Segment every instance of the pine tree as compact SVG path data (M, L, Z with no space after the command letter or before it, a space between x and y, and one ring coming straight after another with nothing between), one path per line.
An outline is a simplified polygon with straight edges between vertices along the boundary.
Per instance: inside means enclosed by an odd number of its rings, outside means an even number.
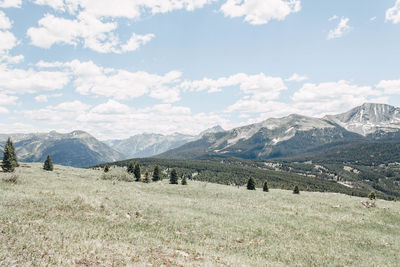
M44 170L49 171L53 171L53 165L50 155L48 155L44 163L43 168Z
M150 183L151 181L149 172L146 170L144 177L145 175L145 177L143 181L145 183Z
M186 175L185 174L182 178L181 183L181 185L187 185L188 184Z
M295 185L293 190L293 194L300 194L300 191L298 185Z
M10 138L9 137L4 148L4 150L2 162L2 168L4 172L13 172L18 165L17 159L14 147L12 142Z
M369 199L371 200L375 200L376 198L376 193L373 191L372 190L368 196Z
M170 174L170 184L178 184L178 175L176 170L174 169L173 168Z
M250 190L256 190L255 185L255 181L253 177L250 177L247 184L247 189Z
M17 157L13 143L9 137L8 139L7 143L8 142L11 149L11 153L15 167L19 167L19 163L18 162Z
M141 171L139 163L137 162L135 165L134 171L134 175L136 179L136 181L140 181L141 179Z
M104 167L104 171L105 173L109 172L110 167L107 163Z
M160 168L157 164L154 169L153 174L152 180L155 182L160 181L161 179L161 175Z
M131 174L135 173L134 172L134 168L135 168L133 161L130 161L127 168L127 172Z
M269 190L267 182L265 181L263 185L263 191L265 192L269 192Z

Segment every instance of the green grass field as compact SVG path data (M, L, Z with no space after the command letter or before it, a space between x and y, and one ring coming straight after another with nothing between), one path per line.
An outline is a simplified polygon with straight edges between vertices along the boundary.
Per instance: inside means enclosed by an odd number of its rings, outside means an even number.
M266 194L260 189L252 191L236 187L190 181L188 186L171 185L166 181L151 184L107 180L101 179L103 172L99 170L90 170L56 166L54 172L44 172L41 164L23 164L16 171L20 181L16 184L3 181L10 174L0 173L0 266L7 266L72 266L152 266L311 266L331 265L336 266L400 266L400 203L377 200L375 208L366 208L360 203L366 199L337 194L304 192L296 196L289 191L273 190ZM132 214L130 220L126 213Z

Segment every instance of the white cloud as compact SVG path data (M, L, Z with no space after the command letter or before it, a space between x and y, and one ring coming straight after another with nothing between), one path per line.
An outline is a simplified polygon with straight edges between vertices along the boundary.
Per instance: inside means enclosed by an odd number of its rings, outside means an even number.
M64 44L76 46L80 43L83 47L88 48L100 53L120 53L130 51L134 51L151 40L155 36L152 34L143 35L133 34L126 44L122 44L115 32L118 26L117 22L104 22L91 14L86 12L80 12L75 20L68 19L57 17L51 14L46 14L38 23L38 27L32 27L28 29L27 34L30 38L33 45L43 48L49 48L55 44Z
M17 101L18 97L12 96L7 95L0 93L0 105L15 105L16 103L16 99Z
M159 104L149 108L145 108L139 111L146 113L147 112L157 112L161 114L190 114L191 112L190 108L186 107L178 106L172 106L172 104Z
M4 12L0 10L0 29L10 29L12 25L11 21L9 19Z
M367 102L387 103L389 99L381 90L374 89L369 86L361 86L352 84L344 80L336 82L327 82L318 84L310 83L304 84L301 89L297 90L291 98L292 102L273 101L256 98L243 98L227 108L224 112L237 112L253 114L259 114L259 119L266 119L270 117L279 117L286 116L293 113L310 116L322 116L328 114L336 114L350 109Z
M340 18L336 15L334 15L328 19L328 21L332 21L337 19Z
M342 80L337 82L329 82L317 84L310 83L304 84L302 88L294 93L292 98L297 108L307 109L311 110L310 114L316 115L336 113L341 112L362 104L366 102L370 102L378 98L382 101L382 92L369 86L362 86L354 85L347 81Z
M4 12L0 11L0 54L1 58L7 55L9 51L10 50L15 47L18 43L17 39L14 35L14 34L7 30L11 29L12 23L9 19ZM2 58L1 61L6 61Z
M34 3L40 5L47 5L57 11L72 15L72 19L57 17L51 14L46 14L38 23L38 27L32 27L28 29L27 34L30 38L33 45L43 48L49 48L55 44L64 44L78 46L76 45L81 44L85 47L101 53L122 53L136 50L150 41L154 38L154 34L145 34L141 35L136 33L132 34L129 40L122 42L117 36L116 31L119 23L115 20L110 20L117 18L138 19L144 14L149 14L166 13L175 10L183 9L191 11L217 0L166 0L162 1L146 0L119 0L118 3L113 3L108 0L35 0Z
M143 71L131 72L125 70L119 69L104 68L97 65L91 61L85 62L75 61L64 63L57 62L51 63L41 61L36 65L43 67L60 67L71 73L76 91L83 95L92 94L99 95L116 99L126 99L135 98L146 95L156 99L160 99L164 102L171 103L180 100L177 84L180 80L182 73L178 71L171 71L163 75L151 74Z
M91 110L92 113L103 114L111 115L120 114L128 114L131 110L132 109L128 106L120 103L114 100L109 100L108 102L101 104L95 107Z
M11 56L9 55L9 51L19 44L17 39L12 32L8 31L10 30L12 26L12 22L10 20L3 11L0 11L0 64L2 63L13 64L17 64L23 61L24 57L21 55L15 56Z
M69 82L69 74L62 72L36 71L31 69L27 70L19 69L10 69L0 65L0 92L9 94L13 94L34 93L42 91L49 91L61 89Z
M34 98L36 100L34 101L41 102L48 102L49 97L50 98L63 96L61 95L63 94L53 94L49 95L39 95Z
M329 40L342 37L345 33L348 33L351 29L351 28L348 24L350 20L351 19L342 17L339 23L336 28L330 31L329 32L327 39Z
M0 0L0 8L9 8L13 7L17 8L21 7L22 1L23 0Z
M5 108L0 106L0 114L8 114L9 113L8 109Z
M41 102L48 102L48 96L46 95L39 95L34 98L36 100L34 101Z
M35 0L34 3L38 5L42 5L49 6L54 9L60 11L65 11L65 7L64 0Z
M396 24L400 22L400 0L397 0L394 6L386 11L386 21L390 21L395 24Z
M232 112L240 112L241 114L248 113L255 113L268 114L267 117L280 117L285 116L292 113L297 113L300 111L292 105L286 103L275 101L265 101L261 99L256 99L241 99L225 109L225 112L231 113ZM265 115L262 116L265 117Z
M144 13L154 14L171 12L175 10L184 9L188 11L193 11L194 9L201 8L205 5L217 1L215 0L165 0L161 1L149 0L118 0L118 4L112 3L108 0L35 0L35 3L39 5L47 5L58 11L67 11L73 15L82 10L96 17L102 17L125 18L133 19L138 18Z
M36 110L28 110L22 111L22 115L27 119L38 122L44 123L51 126L59 131L69 132L76 129L85 130L97 137L102 139L119 138L126 138L132 135L146 132L168 134L176 132L178 128L180 133L196 134L205 129L218 124L225 126L229 125L226 119L213 113L204 113L192 114L190 108L181 106L174 106L170 104L162 104L140 109L136 109L127 105L114 100L109 100L106 102L90 108L90 105L81 102L75 103L62 103L56 106L48 106L44 108Z
M384 89L385 94L400 94L400 80L381 80L376 86L377 88L381 88Z
M18 43L16 38L11 32L7 31L0 31L0 55L3 55L8 53L8 51L15 47Z
M17 64L18 64L24 61L24 56L22 55L15 56L11 56L7 54L0 56L0 63L2 63L4 62L10 65Z
M48 107L59 111L66 111L77 112L79 113L87 110L92 106L81 102L77 100L74 101L70 102L65 102L53 107L52 106Z
M265 24L274 19L279 20L284 20L289 14L297 12L301 10L301 0L228 0L222 5L221 10L225 16L233 18L238 17L244 17L244 20L249 23L255 25Z
M36 110L24 110L20 113L27 119L35 121L42 121L51 124L57 124L61 127L70 123L76 122L76 117L86 112L90 109L91 105L85 104L78 100L70 102L64 102L59 104L55 106L49 106ZM80 129L79 128L74 129Z
M127 42L127 43L121 46L121 50L122 52L133 51L137 50L140 47L144 45L153 39L156 36L153 34L138 35L134 33L131 37Z
M255 75L250 75L243 73L239 73L228 77L223 77L215 80L206 78L202 80L192 81L185 81L180 85L184 90L188 91L201 91L216 92L220 91L225 87L239 86L242 92L249 95L253 95L254 97L268 99L275 99L279 96L281 91L288 89L280 77L275 77L267 76L262 73Z
M302 75L300 75L296 73L295 73L290 77L288 78L284 81L291 82L301 82L309 79L307 78L309 77Z

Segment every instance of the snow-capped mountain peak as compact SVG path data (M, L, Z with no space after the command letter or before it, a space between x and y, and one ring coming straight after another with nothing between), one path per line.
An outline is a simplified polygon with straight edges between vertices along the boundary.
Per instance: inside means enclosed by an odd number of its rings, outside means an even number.
M388 132L394 132L400 130L400 109L386 104L366 103L362 105L352 109L349 111L341 114L335 115L329 115L324 118L329 120L343 127L349 131L357 133L365 136L379 131Z

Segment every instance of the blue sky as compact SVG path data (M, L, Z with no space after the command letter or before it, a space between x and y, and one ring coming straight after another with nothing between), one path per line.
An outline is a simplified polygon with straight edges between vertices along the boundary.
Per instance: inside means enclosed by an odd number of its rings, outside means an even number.
M400 0L166 0L162 1L146 0L0 0L0 125L2 133L86 130L100 139L123 138L144 132L151 132L167 134L178 132L193 134L218 124L227 129L273 117L280 117L295 113L311 116L340 113L366 102L387 103L398 107L400 103Z

